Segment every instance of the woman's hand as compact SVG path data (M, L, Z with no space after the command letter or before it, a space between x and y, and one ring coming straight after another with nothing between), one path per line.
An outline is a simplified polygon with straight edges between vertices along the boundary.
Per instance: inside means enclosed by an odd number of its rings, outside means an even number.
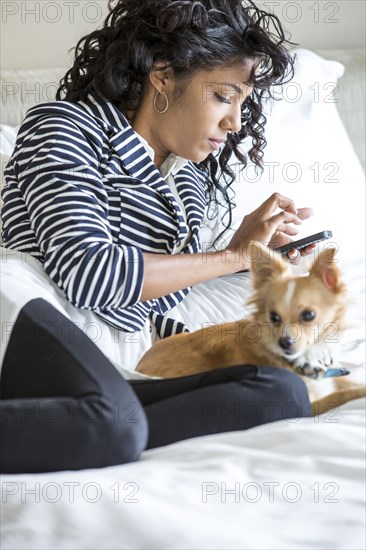
M297 235L298 231L295 227L291 227L289 224L301 225L302 221L308 218L313 214L312 209L308 208L296 209L292 200L283 196L278 193L274 193L254 211L250 214L245 216L240 226L227 247L227 251L239 251L244 263L247 264L248 260L246 250L249 242L253 240L258 241L273 249L291 242L291 238ZM293 263L297 263L301 257L309 254L313 251L314 245L312 245L300 251L291 251L288 255L289 260ZM282 209L279 213L273 214L278 208Z
M174 254L170 255L147 253L143 253L144 263L144 281L140 301L150 300L202 282L213 278L241 271L250 268L250 261L247 255L247 247L253 239L273 248L291 242L291 238L297 234L297 230L288 224L298 225L313 213L309 208L296 210L293 201L276 193L270 197L256 210L244 218L242 223L227 248L218 252L212 252L197 254ZM279 213L273 214L278 208L282 209ZM296 259L291 259L292 263L296 263ZM309 253L306 248L304 254Z
M293 264L298 264L303 256L307 256L313 253L314 249L318 245L314 244L306 247L300 250L294 249L289 251L286 255L287 259ZM274 236L273 236L268 246L273 249L278 247L291 242L291 239L287 238L280 233ZM297 211L297 215L300 220L305 220L314 214L312 208L299 208ZM295 235L298 231L295 229Z

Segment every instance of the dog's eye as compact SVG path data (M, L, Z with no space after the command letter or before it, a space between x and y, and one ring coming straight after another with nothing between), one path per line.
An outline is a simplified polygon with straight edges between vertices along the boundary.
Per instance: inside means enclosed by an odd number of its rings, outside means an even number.
M279 324L281 321L281 317L275 312L271 311L269 317L270 317L270 321L274 324Z
M315 319L316 315L315 311L309 310L305 310L301 312L300 317L300 321L307 322L313 321Z

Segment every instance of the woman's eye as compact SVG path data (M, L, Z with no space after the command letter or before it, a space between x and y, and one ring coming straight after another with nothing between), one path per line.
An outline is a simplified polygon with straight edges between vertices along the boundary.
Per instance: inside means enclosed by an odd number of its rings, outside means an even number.
M227 104L231 104L231 101L227 98L226 98L223 96L222 96L216 92L215 94L214 94L219 101Z
M309 310L305 310L301 312L300 317L300 321L307 322L313 321L315 319L316 315L315 311Z
M269 316L270 317L270 321L274 324L279 324L281 321L281 317L277 313L272 311Z

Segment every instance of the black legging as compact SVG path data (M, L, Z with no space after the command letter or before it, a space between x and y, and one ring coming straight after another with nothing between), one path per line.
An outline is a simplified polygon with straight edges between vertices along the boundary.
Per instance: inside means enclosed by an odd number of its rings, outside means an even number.
M69 320L43 299L34 299L22 308L11 334L2 369L0 391L0 420L1 426L0 469L1 473L28 473L103 467L135 461L143 450L202 435L245 429L276 420L310 416L310 404L305 384L298 376L284 369L249 366L238 366L175 379L136 381L127 382L93 342Z

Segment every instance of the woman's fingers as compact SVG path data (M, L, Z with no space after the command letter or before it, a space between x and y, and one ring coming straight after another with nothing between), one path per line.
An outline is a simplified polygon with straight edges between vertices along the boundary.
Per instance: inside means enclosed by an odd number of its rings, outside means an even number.
M296 223L294 224L299 225L303 222L297 216L292 213L286 211L282 211L275 215L274 215L268 220L272 227L273 227L276 231L278 226L290 223Z
M283 212L291 213L295 217L286 219L284 223L293 223L297 225L301 225L302 221L307 219L313 215L313 209L308 207L296 209L295 205L293 201L287 197L285 197L278 193L274 193L262 204L260 208L263 212L264 216L270 218L276 216L272 216L273 212L279 207Z
M289 243L292 239L298 235L298 230L295 226L301 225L303 220L311 216L313 212L311 208L306 208L296 209L294 202L290 199L278 193L274 193L255 210L244 217L241 224L229 244L228 248L236 246L243 246L251 240L257 240L264 243L273 248ZM304 252L305 255L310 252Z
M299 231L295 228L290 226L285 223L277 226L277 231L278 231L290 236L295 236L297 235Z
M313 244L301 249L300 254L301 252L301 256L306 256L311 255L314 251L314 250L317 246L317 244Z
M300 250L298 250L294 249L289 251L286 255L288 259L291 263L296 265L300 262L301 258L312 254L317 245L313 244L314 245L309 245L309 246Z
M291 199L287 198L276 192L269 197L261 206L260 209L263 209L263 212L266 217L271 217L272 213L278 208L291 213L297 215L297 210L294 203Z
M287 258L291 264L296 265L301 261L302 256L299 250L293 249L295 250L292 250L286 254Z
M298 217L302 220L303 220L307 219L313 215L313 213L314 213L312 208L304 207L306 208L299 208L298 211Z

